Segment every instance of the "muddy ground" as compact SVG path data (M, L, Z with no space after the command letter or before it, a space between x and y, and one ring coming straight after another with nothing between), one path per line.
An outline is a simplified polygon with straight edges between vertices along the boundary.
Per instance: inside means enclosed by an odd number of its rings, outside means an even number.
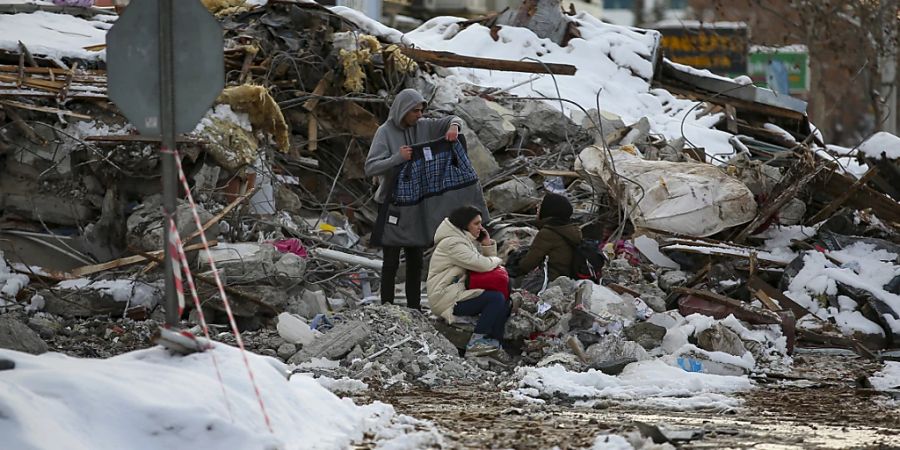
M900 448L900 402L884 394L860 387L859 377L877 370L878 365L847 354L805 351L796 355L793 373L785 377L758 380L758 387L741 395L745 406L735 411L670 411L631 407L627 404L603 404L602 409L578 408L568 404L539 404L516 401L498 390L486 390L482 387L461 387L452 389L399 391L371 389L358 401L379 400L394 405L397 412L432 421L444 434L451 449L547 449L556 446L562 449L590 448L597 435L609 433L622 434L637 430L637 423L666 424L669 428L703 430L703 438L679 444L683 448L817 449L822 448Z

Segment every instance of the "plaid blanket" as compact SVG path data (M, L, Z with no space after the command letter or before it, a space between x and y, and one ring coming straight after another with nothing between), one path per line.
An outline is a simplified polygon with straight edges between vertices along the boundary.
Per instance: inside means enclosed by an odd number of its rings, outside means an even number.
M387 200L379 209L379 215L373 234L373 244L385 246L431 247L434 234L443 219L459 206L470 204L482 210L485 222L489 219L480 183L467 155L464 136L460 135L458 141L452 142L442 139L413 146L413 159L395 168L388 180L392 185Z

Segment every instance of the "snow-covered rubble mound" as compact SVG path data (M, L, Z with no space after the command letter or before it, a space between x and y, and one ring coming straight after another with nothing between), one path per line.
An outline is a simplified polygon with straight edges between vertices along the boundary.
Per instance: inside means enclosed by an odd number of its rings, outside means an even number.
M288 381L286 366L272 358L246 354L272 427L269 431L239 350L217 342L213 350L186 356L173 356L160 346L107 359L78 359L53 353L36 356L0 349L0 360L13 361L14 369L0 371L0 430L4 448L133 449L183 448L204 449L233 448L268 448L321 449L348 448L355 442L362 442L366 434L383 444L401 445L404 449L440 446L441 438L429 424L396 414L390 405L378 403L360 407L348 399L340 399L308 377L293 377ZM221 384L217 377L216 366L221 376Z
M31 53L38 56L45 56L52 59L77 58L88 60L105 60L106 50L90 51L84 48L105 43L106 32L111 28L116 15L97 15L90 19L81 18L73 15L53 13L42 11L36 11L31 13L9 14L0 14L0 28L3 32L0 36L0 49L16 51L21 41Z
M547 100L548 104L572 114L577 124L583 116L583 111L597 107L620 116L627 123L634 123L644 117L649 119L652 131L673 139L683 135L695 145L723 153L723 157L733 152L729 134L710 128L721 119L715 114L697 118L688 111L697 104L693 101L676 98L666 90L652 88L653 66L652 57L660 37L659 32L607 24L585 12L580 12L569 19L577 25L582 37L573 39L564 48L548 39L540 38L529 29L503 26L496 34L499 40L494 40L491 29L479 24L473 24L463 29L456 23L464 19L449 17L439 17L430 20L402 38L424 49L454 52L462 55L510 60L536 61L574 65L579 69L573 76L508 72L483 69L461 68L447 69L447 80L457 83L504 89L516 85L507 93L521 97L560 97L569 101Z

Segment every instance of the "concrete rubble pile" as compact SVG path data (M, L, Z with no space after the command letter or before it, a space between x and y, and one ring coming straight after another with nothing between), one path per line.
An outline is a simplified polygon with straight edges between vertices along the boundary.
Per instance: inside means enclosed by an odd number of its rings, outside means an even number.
M457 348L443 335L435 332L431 321L423 314L393 305L386 305L382 307L371 307L337 314L330 319L334 323L333 327L314 337L306 344L298 346L299 350L286 360L295 366L294 372L335 379L349 378L362 381L368 384L388 387L414 384L435 387L459 384L474 384L489 383L498 378L498 373L484 370L475 362L460 357Z
M782 371L795 345L844 346L869 357L899 345L900 322L900 138L881 132L853 150L826 145L807 119L803 101L772 96L770 91L686 70L660 57L652 61L652 87L699 100L690 112L732 136L724 148L702 148L645 117L630 123L601 107L566 115L554 104L445 78L443 55L397 44L397 36L314 3L274 2L215 11L225 31L226 89L195 130L179 138L179 149L203 229L198 231L189 203L181 200L174 218L198 282L202 311L220 340L231 342L224 307L213 280L221 276L249 349L293 363L298 373L391 386L491 381L495 373L458 356L472 325L451 325L401 308L374 306L381 263L377 249L367 245L377 212L363 164L374 131L386 117L392 96L407 86L421 90L429 101L429 114L456 114L466 122L463 131L493 219L490 224L504 256L528 244L537 231L536 206L547 191L570 197L585 237L608 256L601 285L560 277L538 294L514 292L522 307L511 317L506 335L520 364L560 364L575 371L593 368L614 374L630 362L658 357L683 369L728 375ZM150 330L163 321L158 142L138 135L107 97L103 54L87 50L64 56L22 46L0 50L0 308L21 345L28 352L58 349L101 357L150 343ZM117 18L112 10L91 8L57 9L41 4L0 10L5 19L42 13L104 29ZM199 313L189 304L182 325L199 333ZM198 245L201 232L212 242L208 252ZM520 61L518 70L537 70Z

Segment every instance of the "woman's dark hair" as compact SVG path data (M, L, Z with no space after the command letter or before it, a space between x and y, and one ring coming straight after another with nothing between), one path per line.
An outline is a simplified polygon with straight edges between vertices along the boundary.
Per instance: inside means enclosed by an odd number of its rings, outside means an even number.
M462 230L466 230L469 223L477 216L481 215L482 211L475 207L470 205L463 206L456 209L451 212L448 218L452 224Z

